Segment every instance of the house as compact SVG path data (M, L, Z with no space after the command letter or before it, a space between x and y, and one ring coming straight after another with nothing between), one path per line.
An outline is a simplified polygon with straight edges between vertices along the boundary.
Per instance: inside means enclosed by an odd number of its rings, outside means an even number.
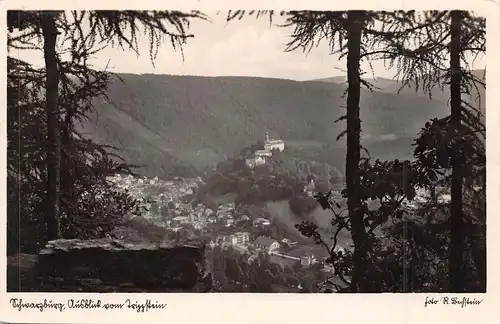
M294 246L298 244L299 243L295 241L291 241L290 239L285 238L282 240L282 244L283 243L291 247L292 246Z
M204 224L200 222L193 222L192 224L195 229L197 230L201 230L206 227L205 224Z
M245 161L246 165L250 168L254 168L255 166L262 165L266 163L265 156L270 156L273 154L270 152L265 151L259 150L261 151L256 151L256 155L254 158L246 159ZM257 155L257 152L262 152L264 153L259 153L259 155Z
M316 263L316 257L312 254L308 253L300 258L301 266L306 268L310 266L315 263Z
M267 226L271 224L269 220L265 218L258 218L254 220L253 223L254 226Z
M314 180L315 179L310 178L309 180L308 178L308 183L304 188L304 193L306 193L306 195L311 196L309 197L313 196L313 192L316 190L316 186Z
M177 216L172 219L173 221L178 223L181 224L185 224L189 223L189 217L183 216Z
M221 234L222 235L217 235L215 242L219 244L224 243L232 243L232 237L231 235Z
M246 165L250 168L254 168L256 164L255 163L255 159L251 158L253 159L246 159L245 161Z
M250 220L250 217L246 215L243 215L239 217L238 221L243 222L241 221L246 221Z
M233 236L234 237L236 238L236 243L234 244L246 244L248 243L250 238L250 234L247 232L236 232L238 233L234 233Z
M275 240L269 237L263 236L259 236L253 243L253 245L257 248L259 248L264 250L269 253L271 253L277 250L281 247L279 243Z
M256 156L254 160L254 162L256 166L265 164L266 162L265 158L264 158L261 156Z
M449 194L443 194L439 196L437 200L438 200L439 203L447 203L451 201L451 195Z
M272 150L284 151L285 146L283 141L281 140L276 140L270 139L268 134L266 131L266 138L264 144L264 149L267 151L274 151Z
M228 215L226 211L220 210L216 213L217 218L222 219L222 218L226 218Z

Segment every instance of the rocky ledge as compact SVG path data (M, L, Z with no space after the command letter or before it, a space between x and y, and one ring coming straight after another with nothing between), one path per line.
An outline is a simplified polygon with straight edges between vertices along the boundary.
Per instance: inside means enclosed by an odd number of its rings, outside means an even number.
M210 292L212 282L210 274L206 274L204 256L206 247L203 243L195 241L179 243L149 243L131 244L114 239L78 240L61 240L50 241L34 260L25 255L9 262L9 291L37 292ZM30 266L23 264L25 259L31 260Z

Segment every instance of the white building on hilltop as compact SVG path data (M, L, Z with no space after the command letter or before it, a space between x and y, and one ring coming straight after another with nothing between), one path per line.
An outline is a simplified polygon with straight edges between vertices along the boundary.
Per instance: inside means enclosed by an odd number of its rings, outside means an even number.
M284 142L285 141L279 140L270 139L268 134L266 131L266 137L264 145L264 150L266 151L270 151L274 150L283 151L285 147Z
M264 157L262 156L257 156L251 159L246 159L246 163L248 167L253 168L256 166L261 165L266 163L266 161Z
M284 151L284 142L281 140L270 140L267 131L263 150L255 150L253 158L246 159L245 162L248 167L253 168L258 165L266 164L266 159L273 155L272 150Z

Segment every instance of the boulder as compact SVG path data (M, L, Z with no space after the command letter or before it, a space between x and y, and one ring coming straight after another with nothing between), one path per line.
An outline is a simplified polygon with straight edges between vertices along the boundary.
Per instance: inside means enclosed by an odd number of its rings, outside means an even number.
M39 254L36 262L32 268L29 282L20 285L20 291L57 292L202 292L211 290L211 276L206 274L204 257L205 251L204 243L195 241L179 243L126 243L117 239L73 240L62 239L49 242Z

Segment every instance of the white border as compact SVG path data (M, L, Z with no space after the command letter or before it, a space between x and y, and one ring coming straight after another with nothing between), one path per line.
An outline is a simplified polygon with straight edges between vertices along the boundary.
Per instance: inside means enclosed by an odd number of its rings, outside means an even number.
M488 78L487 97L488 109L487 113L488 227L488 294L468 296L485 301L479 306L439 306L424 307L425 295L419 294L322 295L310 294L60 294L17 294L0 293L0 321L23 323L123 323L133 322L210 323L306 323L310 320L347 323L380 321L386 323L421 323L425 322L452 323L496 323L500 321L498 314L499 280L493 274L498 273L498 253L499 239L495 232L499 224L498 209L499 187L495 180L499 178L498 164L500 157L497 133L500 123L495 95L500 88L498 64L500 48L500 3L493 1L470 1L465 0L431 1L351 0L347 2L336 1L290 0L274 1L264 0L242 1L230 0L208 1L179 0L175 1L144 0L138 1L101 0L69 1L14 0L0 2L2 12L0 19L2 28L6 32L5 9L41 10L46 9L157 9L164 8L184 10L197 9L204 11L235 9L269 9L286 10L296 9L335 10L358 9L386 10L411 9L420 10L433 9L437 10L454 9L473 10L487 17L487 52ZM164 310L151 310L145 313L138 313L131 310L114 311L92 310L75 310L62 312L52 311L24 310L20 312L10 307L9 298L21 298L32 301L55 300L64 302L68 299L98 298L106 302L120 302L126 299L142 301L148 299L169 304ZM1 148L0 203L6 211L6 203L6 140L5 105L1 105L0 125L2 134ZM5 248L6 226L0 226L0 246ZM0 78L1 98L5 102L6 78ZM6 249L1 249L0 268L6 269ZM0 287L6 287L6 274L0 275ZM2 34L1 48L6 53L5 34ZM0 215L0 224L6 224L6 215L4 211ZM2 70L6 72L6 60L1 60ZM440 295L427 295L440 299Z

